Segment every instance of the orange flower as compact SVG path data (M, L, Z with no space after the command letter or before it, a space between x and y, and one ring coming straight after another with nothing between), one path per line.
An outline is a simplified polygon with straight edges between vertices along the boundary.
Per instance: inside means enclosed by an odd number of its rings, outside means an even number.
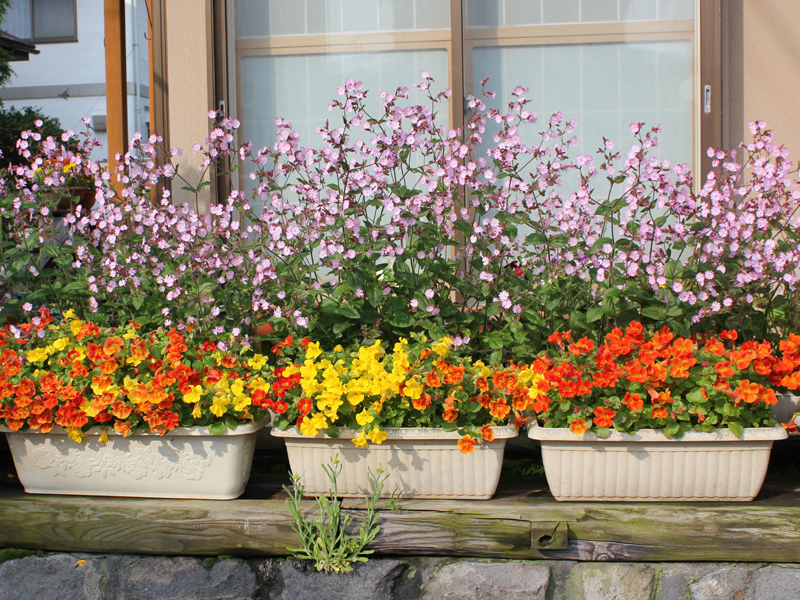
M461 439L458 440L458 444L460 451L464 454L468 454L475 450L476 440L472 436L468 435L464 435Z
M441 387L441 381L437 374L434 370L427 372L426 379L426 384L427 386L436 388Z
M123 346L123 341L121 337L115 336L107 338L103 346L104 352L108 358L112 358L116 357L119 353Z
M714 367L719 377L724 378L728 378L734 376L734 369L732 368L732 364L728 361L718 361Z
M667 418L668 414L667 409L663 406L659 406L652 409L652 418Z
M494 433L492 428L489 424L485 424L480 428L480 433L483 439L490 442L494 440Z
M760 386L756 383L752 383L748 380L744 378L734 392L739 394L740 399L749 404L755 403L759 397Z
M636 383L643 383L648 381L650 377L644 366L639 361L632 361L624 365L628 372L627 379L630 381Z
M623 400L626 404L629 410L633 411L637 411L642 409L644 404L643 400L639 394L627 392Z
M697 363L697 360L693 358L678 358L673 361L669 368L670 375L676 378L685 378L689 377L689 368L693 366Z
M577 356L585 355L592 351L595 347L594 341L585 336L577 342L568 346L568 351L574 355Z
M497 419L501 420L507 417L511 409L511 407L507 405L505 399L501 398L500 400L494 401L490 403L490 414Z
M126 437L131 434L131 426L129 422L123 421L115 421L113 425L114 430L119 433Z
M584 419L576 419L571 421L570 428L571 432L577 435L584 433L587 429L586 423Z
M611 427L613 424L613 417L617 415L613 409L605 407L596 407L594 411L595 416L593 420L594 424L599 427Z
M430 407L432 402L432 397L426 393L422 393L418 399L412 399L412 404L416 410L424 410Z

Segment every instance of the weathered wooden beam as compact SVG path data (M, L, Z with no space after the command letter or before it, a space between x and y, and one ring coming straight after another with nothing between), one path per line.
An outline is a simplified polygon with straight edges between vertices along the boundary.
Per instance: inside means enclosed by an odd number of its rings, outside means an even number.
M547 497L516 497L483 502L453 501L401 501L402 510L389 510L385 505L379 506L381 531L373 546L377 554L474 556L492 558L645 561L729 561L800 562L800 507L759 502L744 504L684 504L558 503ZM0 545L44 550L187 555L288 555L286 547L297 544L283 500L189 501L27 495L14 489L0 492ZM345 506L358 518L362 506L349 500ZM309 500L303 508L313 519L315 504Z

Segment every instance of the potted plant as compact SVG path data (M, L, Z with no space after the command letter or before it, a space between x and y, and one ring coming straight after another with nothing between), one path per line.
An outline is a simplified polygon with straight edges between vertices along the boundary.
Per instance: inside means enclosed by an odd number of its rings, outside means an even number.
M69 312L57 323L45 308L30 323L0 329L0 422L10 445L20 481L28 492L37 493L233 499L243 492L249 473L257 431L268 422L269 369L263 356L229 348L223 340L195 345L190 332L167 328L143 333L135 322L120 328L100 327Z
M491 498L497 486L506 439L517 436L516 416L529 407L539 376L523 366L490 367L479 361L472 361L463 350L468 341L445 338L432 342L421 334L413 334L411 341L402 338L389 350L378 340L347 351L339 345L331 351L322 351L319 344L306 339L299 343L288 337L273 350L281 355L273 386L275 418L272 435L285 438L292 471L302 475L307 494L323 494L328 482L321 465L336 454L344 466L339 485L339 494L358 497L369 489L368 471L382 468L388 475L382 494L421 498Z
M770 407L778 401L769 381L772 372L780 367L769 342L745 342L736 346L737 333L729 330L714 336L679 337L666 328L650 332L634 321L625 331L613 329L598 346L586 337L572 341L570 333L555 333L550 340L559 347L554 357L540 356L533 368L544 377L538 385L541 393L533 407L539 421L528 429L528 437L541 441L545 470L552 493L559 500L722 500L745 501L754 499L763 482L773 441L787 437L785 431L773 422Z

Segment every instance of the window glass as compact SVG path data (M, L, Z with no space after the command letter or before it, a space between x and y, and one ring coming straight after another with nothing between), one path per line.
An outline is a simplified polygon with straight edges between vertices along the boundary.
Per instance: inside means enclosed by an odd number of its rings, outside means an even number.
M368 93L368 106L377 111L381 106L380 91L393 92L399 87L408 86L411 102L422 102L426 96L412 88L413 83L421 80L420 73L427 70L442 89L449 87L450 25L449 0L301 0L293 2L282 0L236 0L233 17L235 34L234 67L231 71L237 73L234 100L237 118L241 121L240 140L253 142L256 147L271 145L275 140L275 117L286 118L298 133L302 146L317 146L320 142L316 129L332 117L327 105L338 96L337 89L350 79L362 82ZM449 115L444 111L437 114L437 119L443 126L449 126ZM241 174L243 186L251 182Z
M11 0L11 4L4 20L3 27L7 32L21 39L31 40L35 43L45 43L49 41L69 41L77 38L75 0Z
M465 7L465 88L476 97L481 93L481 81L490 78L486 89L497 92L497 97L487 103L501 110L511 99L511 92L516 86L529 87L530 109L544 121L552 114L561 111L567 119L576 119L577 153L592 154L601 146L603 137L613 140L619 149L630 147L634 140L628 129L631 122L643 122L648 127L663 125L656 155L673 162L695 164L695 137L693 113L695 104L694 66L695 39L694 0L467 0ZM536 140L532 137L523 141L532 145Z
M35 42L62 39L73 39L77 38L76 25L75 0L33 0L33 34Z
M31 8L29 0L12 0L2 25L5 30L12 35L21 39L31 39Z

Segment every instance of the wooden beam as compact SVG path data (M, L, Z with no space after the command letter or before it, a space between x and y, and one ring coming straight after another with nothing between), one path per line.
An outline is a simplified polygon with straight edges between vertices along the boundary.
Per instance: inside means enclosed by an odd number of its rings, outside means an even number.
M107 145L109 170L113 172L116 167L115 154L125 154L128 144L127 78L126 71L125 4L124 0L104 0L105 63L106 67L106 77Z
M800 509L797 490L775 500L775 496L750 503L558 503L548 493L531 492L485 501L400 500L401 510L389 510L385 504L379 506L381 532L372 545L378 555L439 555L496 558L568 560L800 562ZM289 555L285 547L297 544L290 515L279 493L270 498L227 501L169 500L27 495L17 489L0 490L0 546L60 551L176 555ZM362 504L347 500L345 505L359 523ZM303 508L311 519L316 516L314 502L307 501Z

